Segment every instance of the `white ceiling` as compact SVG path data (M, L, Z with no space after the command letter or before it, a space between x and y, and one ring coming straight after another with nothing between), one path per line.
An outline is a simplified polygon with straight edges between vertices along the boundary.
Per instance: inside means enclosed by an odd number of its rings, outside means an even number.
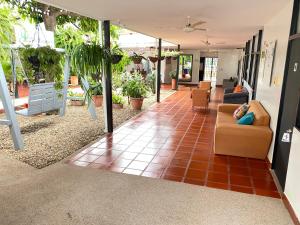
M39 1L87 16L100 20L110 20L115 24L119 23L130 29L155 37L159 37L165 40L181 45L183 49L200 49L205 47L202 41L206 41L206 35L210 42L214 43L213 48L231 48L242 47L247 40L255 33L286 4L288 0L83 0L39 0ZM191 16L191 23L201 20L208 22L200 27L208 28L208 32L196 31L192 33L184 33L180 28L185 26L187 16ZM215 43L225 42L225 44L217 45Z

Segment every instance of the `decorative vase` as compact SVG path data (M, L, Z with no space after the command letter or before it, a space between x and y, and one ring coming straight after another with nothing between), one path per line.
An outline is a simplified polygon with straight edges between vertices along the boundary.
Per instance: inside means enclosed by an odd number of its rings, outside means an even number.
M133 108L133 109L137 110L141 110L143 103L144 98L134 98L130 97L130 101L131 105Z
M95 107L101 107L103 102L103 95L94 95L93 94L92 99L95 105Z

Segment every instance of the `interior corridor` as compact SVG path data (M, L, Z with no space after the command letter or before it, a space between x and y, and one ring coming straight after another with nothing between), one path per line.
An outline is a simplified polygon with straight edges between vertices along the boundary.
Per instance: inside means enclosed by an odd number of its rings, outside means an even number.
M74 155L68 162L70 164L80 166L106 170L148 177L165 179L175 181L241 192L278 198L281 197L277 189L269 170L269 165L267 161L227 156L215 155L213 151L214 129L216 118L216 113L217 105L222 102L223 92L222 88L213 89L211 101L208 114L203 111L193 111L191 106L192 102L190 96L190 88L180 87L181 89L160 103L154 105L148 110L143 112L122 126L115 130L113 134L107 135L102 139Z

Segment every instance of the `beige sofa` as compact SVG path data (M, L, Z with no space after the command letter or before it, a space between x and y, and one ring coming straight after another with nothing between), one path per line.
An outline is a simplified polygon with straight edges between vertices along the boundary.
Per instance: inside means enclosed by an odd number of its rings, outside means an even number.
M270 117L261 104L257 101L251 101L249 105L250 105L249 112L254 112L255 120L253 125L239 125L233 117L233 112L241 105L231 104L223 104L219 105L218 109L216 125L215 130L215 139L214 150L215 154L218 154L236 156L263 159L267 156L271 142L272 138L272 131L269 127Z

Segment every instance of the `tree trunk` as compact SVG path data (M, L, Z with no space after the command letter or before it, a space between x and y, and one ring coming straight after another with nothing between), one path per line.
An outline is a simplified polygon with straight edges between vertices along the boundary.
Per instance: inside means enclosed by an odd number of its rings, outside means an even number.
M48 31L50 31L54 32L56 27L56 15L43 15L43 20L45 25L45 29Z

